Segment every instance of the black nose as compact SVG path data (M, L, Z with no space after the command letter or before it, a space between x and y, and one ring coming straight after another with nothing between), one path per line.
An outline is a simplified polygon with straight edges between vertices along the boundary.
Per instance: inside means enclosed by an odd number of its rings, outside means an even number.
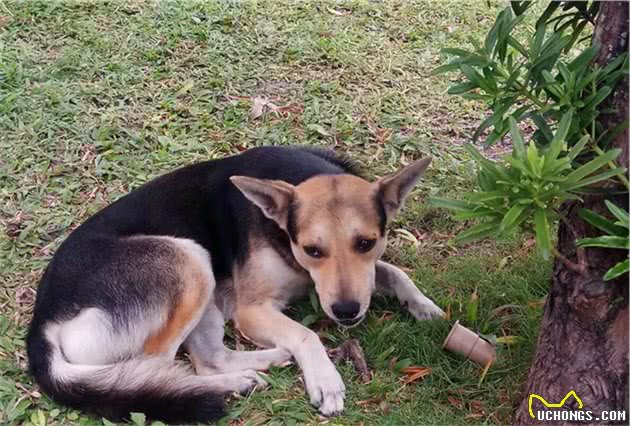
M354 301L341 301L333 304L332 306L332 310L335 316L339 319L352 319L356 317L360 309L360 304Z

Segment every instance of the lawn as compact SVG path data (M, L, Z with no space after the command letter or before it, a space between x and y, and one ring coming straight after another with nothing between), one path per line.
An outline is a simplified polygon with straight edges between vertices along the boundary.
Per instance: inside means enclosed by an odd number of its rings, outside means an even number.
M329 147L350 154L374 177L394 171L399 165L428 154L434 157L432 168L409 200L403 214L391 228L387 259L406 269L421 288L450 314L448 320L418 323L392 301L376 298L366 322L349 332L331 327L315 304L307 301L290 314L318 330L329 348L352 336L359 339L374 377L370 384L359 383L350 365L340 365L348 389L345 414L333 419L321 419L305 397L297 368L274 369L269 375L270 388L229 402L229 416L222 423L238 425L271 424L499 424L508 422L533 351L551 266L535 254L531 241L517 234L506 240L456 247L449 240L467 225L450 219L449 213L429 206L428 196L458 197L474 180L474 166L462 147L484 115L484 106L446 94L450 76L432 76L430 70L442 63L440 48L466 46L470 38L482 39L503 2L334 2L65 1L0 1L0 424L102 424L107 422L55 404L39 392L26 372L24 341L38 279L57 246L77 226L96 211L155 176L192 162L231 155L255 146L305 144ZM491 336L514 336L497 345L498 359L486 375L472 362L442 350L441 344L454 320ZM422 380L404 384L406 366L431 367L431 374ZM228 345L239 345L228 327Z

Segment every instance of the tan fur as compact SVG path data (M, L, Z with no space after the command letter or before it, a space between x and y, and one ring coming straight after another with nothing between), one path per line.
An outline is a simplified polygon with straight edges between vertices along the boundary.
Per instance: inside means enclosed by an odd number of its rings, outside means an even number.
M251 248L251 254L245 266L235 272L235 278L234 282L237 287L237 304L242 306L259 304L265 302L270 302L282 305L294 298L304 294L307 290L309 279L308 274L304 271L296 270L288 266L284 261L272 248L257 241L252 241Z
M152 355L164 353L171 351L174 344L182 341L182 335L188 332L192 321L196 321L204 310L208 301L208 276L194 258L178 247L178 253L174 266L182 287L179 299L172 306L167 319L158 332L148 337L144 344L143 351L145 355Z
M324 310L331 316L330 306L337 301L353 300L358 302L367 309L373 288L369 283L373 282L374 264L383 251L385 243L380 234L379 219L374 200L378 189L377 185L351 175L327 175L312 178L297 186L295 190L296 201L299 206L296 221L298 229L298 247L294 247L294 254L300 263L308 269L314 281ZM354 246L358 237L378 240L376 245L369 253L358 253ZM326 252L326 257L319 259L313 259L303 253L303 245L320 245Z
M276 181L237 176L230 179L247 198L260 208L265 216L275 221L278 226L289 233L292 260L281 244L274 251L275 240L269 239L266 243L252 242L246 263L235 270L233 275L236 298L234 317L237 328L246 336L261 345L282 348L290 352L304 373L304 383L312 404L326 417L343 411L345 387L317 334L281 313L293 297L303 294L309 281L314 282L321 306L329 317L346 326L355 325L363 319L370 303L371 295L376 288L377 265L386 245L386 237L381 229L401 207L405 198L431 161L427 158L415 162L393 175L372 183L351 175L318 175L294 186ZM414 315L419 318L431 317L443 312L423 295L401 270L402 277L386 268L380 263L380 278L394 277L393 281L380 284L414 309ZM359 247L361 242L366 243L364 250Z

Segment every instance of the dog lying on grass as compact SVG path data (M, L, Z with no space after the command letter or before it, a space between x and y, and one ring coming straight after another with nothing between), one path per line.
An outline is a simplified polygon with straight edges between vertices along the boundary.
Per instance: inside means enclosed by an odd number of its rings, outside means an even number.
M374 290L393 295L420 321L444 314L440 308L422 294L404 272L380 259L386 245L386 228L430 163L430 158L420 159L394 174L372 183L360 178L350 162L331 152L309 148L262 147L232 157L190 165L153 180L97 213L73 232L55 253L41 280L27 342L30 371L45 392L59 402L114 419L126 418L130 412L144 412L151 419L173 422L211 421L223 416L223 393L249 391L262 382L255 371L282 364L293 357L302 370L310 402L326 417L342 412L346 387L315 333L281 313L288 303L305 294L313 283L324 312L343 327L356 326L364 317ZM223 345L224 322L231 318L246 337L270 350L232 351ZM189 353L196 375L173 362L180 345Z

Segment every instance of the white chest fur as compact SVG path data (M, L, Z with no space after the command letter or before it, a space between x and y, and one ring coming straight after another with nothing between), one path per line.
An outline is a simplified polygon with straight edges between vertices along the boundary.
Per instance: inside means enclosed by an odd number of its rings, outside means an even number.
M291 301L303 296L307 293L309 287L312 283L308 273L296 270L290 267L276 251L270 248L263 248L256 252L255 257L256 273L260 279L270 286L273 302L278 308L282 308Z

